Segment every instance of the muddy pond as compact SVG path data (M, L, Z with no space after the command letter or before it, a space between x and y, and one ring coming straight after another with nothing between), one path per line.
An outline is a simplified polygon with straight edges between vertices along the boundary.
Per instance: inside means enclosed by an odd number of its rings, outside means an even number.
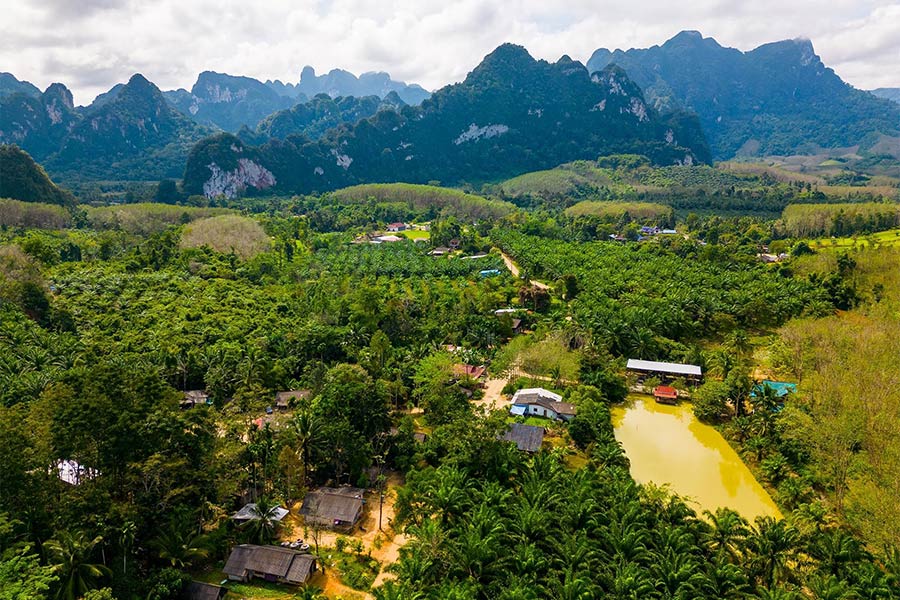
M616 438L620 441L630 461L632 477L640 483L668 484L670 490L685 498L697 512L724 507L732 508L751 522L759 515L782 516L777 506L740 458L718 431L694 418L689 401L673 406L658 404L651 396L630 396L625 405L614 408L612 412Z

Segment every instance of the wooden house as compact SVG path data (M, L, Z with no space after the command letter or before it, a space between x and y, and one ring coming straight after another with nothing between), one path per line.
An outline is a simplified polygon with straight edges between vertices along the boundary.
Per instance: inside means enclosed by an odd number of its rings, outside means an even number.
M245 582L257 578L264 579L265 581L298 585L306 583L316 570L316 557L311 554L289 548L274 546L259 546L247 544L241 544L233 549L227 561L223 570L230 580Z
M349 532L355 527L362 515L364 504L364 490L360 488L348 487L321 487L307 493L299 512L304 518L307 525L318 525L322 527Z

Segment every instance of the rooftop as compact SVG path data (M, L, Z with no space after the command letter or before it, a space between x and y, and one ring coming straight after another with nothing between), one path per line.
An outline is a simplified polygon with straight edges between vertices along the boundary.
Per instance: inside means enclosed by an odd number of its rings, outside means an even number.
M563 397L559 395L543 388L524 388L515 392L512 399L513 403L523 403L539 399L543 399L555 402L561 402Z
M300 514L307 518L323 523L333 524L337 522L354 523L360 514L364 503L364 490L360 488L346 487L335 488L327 487L322 487L307 493L300 510Z
M700 366L685 364L650 361L634 359L628 359L626 369L631 370L654 372L683 375L689 375L698 376L702 375L702 370Z
M303 583L307 581L315 561L315 557L297 550L276 546L261 546L242 544L233 549L223 569L226 575L238 577L245 577L250 570L254 573L274 576L285 580L290 583Z
M536 452L540 449L544 435L544 428L542 427L528 425L517 423L512 423L506 433L498 438L504 441L514 442L520 451L532 452Z
M256 511L257 503L248 503L232 516L232 519L239 521L248 521L255 520L260 518ZM289 514L288 510L280 506L279 506L274 509L273 515L276 521L281 521Z

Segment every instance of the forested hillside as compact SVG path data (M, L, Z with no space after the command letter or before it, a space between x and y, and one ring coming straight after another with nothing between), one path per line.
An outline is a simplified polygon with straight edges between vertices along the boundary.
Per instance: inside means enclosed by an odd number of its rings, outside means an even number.
M620 69L611 68L591 78L584 66L566 57L553 64L534 60L524 48L507 44L490 53L461 83L442 88L419 107L406 107L396 111L386 110L349 128L335 130L316 144L298 138L251 148L226 135L206 139L193 149L185 171L184 187L188 193L232 196L248 189L303 193L328 190L352 184L392 181L457 183L486 181L556 165L564 161L623 151L645 154L657 164L709 162L709 151L695 118L679 114L661 116L646 106L640 91Z
M896 138L900 133L900 106L851 87L821 62L809 40L799 39L768 43L748 52L725 47L695 31L683 31L663 44L649 48L610 51L604 48L596 50L587 64L592 73L614 63L623 68L644 91L649 104L660 110L682 108L695 112L700 118L716 159L727 159L736 155L755 156L817 153L820 148L846 148L859 145L865 151L882 135Z
M50 179L41 166L36 163L26 152L14 145L0 145L0 198L14 199L29 202L41 202L58 205L70 205L75 203L72 194L56 186Z

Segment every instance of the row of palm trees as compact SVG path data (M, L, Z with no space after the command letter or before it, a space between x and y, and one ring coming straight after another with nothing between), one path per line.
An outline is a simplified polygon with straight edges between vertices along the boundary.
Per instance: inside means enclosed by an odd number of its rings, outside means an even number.
M398 500L398 515L407 525L411 539L393 569L398 578L374 592L379 600L422 598L527 598L582 599L602 597L632 599L756 598L786 600L821 598L834 600L900 598L900 564L896 553L875 558L852 534L800 512L785 519L759 518L752 525L733 511L723 508L699 517L680 500L662 491L637 486L621 466L599 467L595 464L576 472L568 470L557 455L545 452L530 459L520 457L505 476L491 478L480 465L460 463L460 457L446 456L442 465L417 471Z

